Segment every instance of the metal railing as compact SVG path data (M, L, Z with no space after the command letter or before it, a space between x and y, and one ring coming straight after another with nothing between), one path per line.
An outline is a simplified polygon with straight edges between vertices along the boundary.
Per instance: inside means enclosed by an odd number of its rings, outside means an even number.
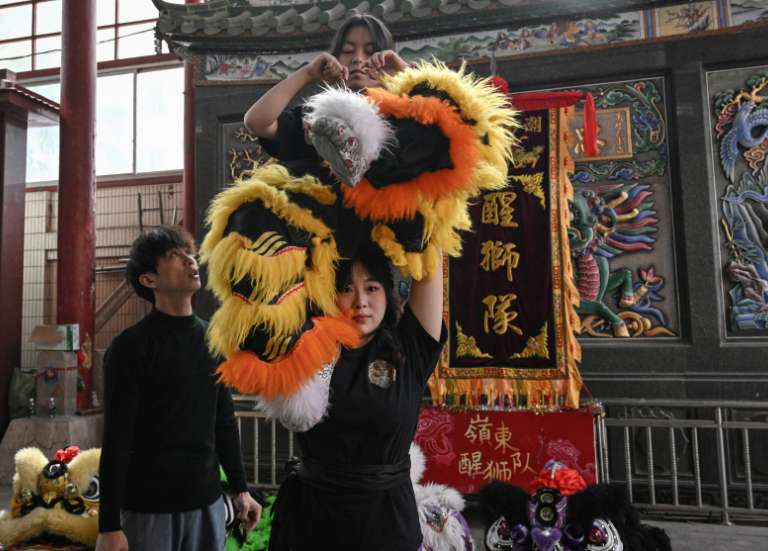
M734 519L743 522L768 522L768 428L768 402L742 402L686 400L609 399L601 402L595 421L597 472L598 480L624 486L632 503L644 513L677 518L718 520L729 525ZM241 435L249 481L263 489L276 489L283 478L282 465L296 453L294 435L275 421L253 410L253 397L235 396L237 422ZM759 447L759 469L755 465L754 448Z
M669 516L696 518L718 518L727 525L734 520L749 522L768 520L768 473L765 468L756 471L753 460L753 443L762 448L761 460L764 464L768 447L768 402L744 402L726 401L609 399L601 402L606 411L596 419L598 450L598 476L602 481L623 484L632 502L642 511Z
M252 410L255 403L252 396L236 395L232 397L235 402L235 413L238 429L240 433L246 470L249 482L262 489L274 489L278 488L282 478L279 466L284 465L286 461L294 456L294 435L274 419L269 419L265 414ZM263 440L261 438L264 433L268 437Z

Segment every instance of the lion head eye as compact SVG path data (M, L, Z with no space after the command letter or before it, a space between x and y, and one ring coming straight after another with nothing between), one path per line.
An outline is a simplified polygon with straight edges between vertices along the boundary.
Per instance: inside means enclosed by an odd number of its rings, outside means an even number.
M92 478L92 479L87 489L83 494L83 498L90 501L98 501L100 496L100 486L98 474Z

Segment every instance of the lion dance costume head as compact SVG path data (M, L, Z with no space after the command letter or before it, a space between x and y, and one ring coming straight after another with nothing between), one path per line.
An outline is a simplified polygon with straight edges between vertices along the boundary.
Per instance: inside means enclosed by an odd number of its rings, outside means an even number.
M332 369L342 346L354 346L360 338L356 327L336 306L336 265L343 258L354 258L361 247L375 243L403 275L418 280L435 273L443 254L458 256L461 249L460 231L469 229L468 200L484 191L505 187L516 124L515 113L504 96L490 82L436 63L424 63L382 79L382 86L358 93L332 87L310 98L304 106L300 131L291 140L305 139L313 151L308 158L283 158L252 168L214 200L208 214L209 231L199 252L208 270L208 285L221 303L210 324L208 338L211 350L227 359L218 369L223 382L257 398L260 408L293 430L306 431L324 418L328 402L327 369Z
M82 452L73 446L57 452L54 460L49 460L39 449L30 447L19 450L15 456L16 472L14 476L10 511L0 511L0 542L11 550L62 549L73 550L92 548L95 544L98 533L99 490L98 472L101 449L90 449Z
M481 489L480 498L486 524L485 550L491 551L671 551L669 538L662 529L641 523L637 512L620 488L605 484L588 486L578 472L555 461L549 461L531 484L528 492L519 487L496 481Z

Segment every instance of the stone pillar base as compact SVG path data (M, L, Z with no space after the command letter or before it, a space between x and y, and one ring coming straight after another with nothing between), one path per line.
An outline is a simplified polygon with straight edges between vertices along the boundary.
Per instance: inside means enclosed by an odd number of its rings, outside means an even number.
M58 449L62 449L70 445L76 445L83 450L101 446L103 427L103 414L86 416L64 415L51 418L36 417L28 418L18 418L11 421L0 444L0 485L11 484L13 475L15 471L14 458L16 452L23 447L38 447L50 460Z

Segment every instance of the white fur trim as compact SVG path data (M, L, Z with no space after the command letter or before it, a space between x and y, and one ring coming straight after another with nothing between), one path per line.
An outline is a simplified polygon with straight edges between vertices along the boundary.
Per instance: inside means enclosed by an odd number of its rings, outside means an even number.
M414 490L417 504L430 502L438 504L443 507L458 512L464 511L465 503L464 499L458 491L452 488L442 484L429 483L425 485L415 485Z
M418 445L412 442L409 452L411 465L410 472L410 477L413 485L417 485L421 480L425 471L426 465L426 459L422 451Z
M423 540L424 547L436 551L474 551L474 543L470 534L466 534L464 528L460 522L456 517L459 513L454 513L449 516L441 533L429 527L425 529L422 525ZM466 541L469 541L469 547L467 547Z
M18 476L18 482L21 488L27 488L36 493L38 476L49 461L40 449L32 447L26 447L16 451L15 458L16 473Z
M99 448L92 448L81 452L68 464L68 468L71 480L77 485L81 493L84 493L88 488L94 476L99 474L99 466L101 451Z
M335 363L338 359L338 355L333 362L325 365L315 376L306 383L295 393L287 398L279 397L270 400L262 397L256 397L256 409L265 413L271 418L275 418L288 429L294 432L304 432L312 428L326 416L328 410L330 383Z
M458 518L465 506L464 499L456 490L445 485L429 483L423 486L414 484L414 491L425 548L437 551L467 551L466 541L470 542L469 550L475 548L470 534L466 534L464 527ZM430 521L434 521L435 516L441 518L443 522L441 529L436 529Z
M325 117L341 119L351 128L355 136L360 142L364 159L369 163L378 158L383 148L394 142L394 130L381 114L376 104L366 99L364 95L345 88L326 87L324 91L309 98L304 105L308 108L304 118L305 122L312 125L315 119Z
M465 501L459 492L448 486L441 484L429 483L422 485L414 483L414 491L425 548L437 551L467 551L465 537L470 541L470 549L475 548L470 535L466 534L463 526L457 517L465 507ZM433 518L436 513L445 520L442 530L437 530L427 520ZM416 445L411 446L412 477L413 471L414 457L420 453L423 461L423 455ZM416 449L418 454L413 454Z

